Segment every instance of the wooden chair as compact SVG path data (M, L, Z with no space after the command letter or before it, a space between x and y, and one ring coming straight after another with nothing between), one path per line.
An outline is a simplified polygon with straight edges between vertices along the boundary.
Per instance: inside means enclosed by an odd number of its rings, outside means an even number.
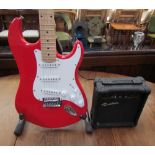
M72 23L70 18L68 14L60 12L55 12L55 16L56 28L57 31L62 31L70 33L70 32L72 28Z
M141 18L143 10L141 9L117 9L115 12L113 19L112 23L113 22L118 23L125 23L139 25Z
M88 20L93 17L101 17L101 20L105 22L106 21L107 13L108 10L106 9L95 9L97 10L93 9L81 9L80 16L79 18L82 20Z
M113 17L112 21L110 25L111 25L110 30L111 28L111 34L112 42L113 46L115 43L117 48L128 49L130 47L131 41L131 35L134 34L135 31L139 31L140 29L140 23L143 10L144 9L117 9L114 14Z
M88 24L88 35L89 35L87 39L90 45L90 49L93 45L97 44L103 46L106 41L105 38L105 36L103 36L104 32L103 34L104 29L106 26L107 11L109 10L105 9L100 9L96 10L92 9L93 10L89 9L84 9L86 10L81 10L79 19L83 21L86 21Z
M56 31L57 38L60 42L61 46L62 44L63 51L71 51L72 47L72 38L70 34L71 34L72 27L73 23L75 20L76 13L75 10L67 9L63 10L59 9L58 10L54 10L55 14L56 29L57 33Z
M69 19L70 19L72 24L74 23L76 17L77 11L78 10L70 9L55 9L54 12L57 13L62 13L68 15Z

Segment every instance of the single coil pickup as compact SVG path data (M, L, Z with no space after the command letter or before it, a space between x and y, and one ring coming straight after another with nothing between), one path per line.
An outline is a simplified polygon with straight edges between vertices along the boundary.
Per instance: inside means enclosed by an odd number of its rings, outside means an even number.
M39 66L43 68L56 68L60 66L60 64L58 63L40 63Z
M40 77L39 80L44 81L48 81L55 82L61 80L61 78L59 77Z
M49 89L42 89L41 92L45 94L56 95L61 95L61 91L53 90L49 90L51 89L47 90Z

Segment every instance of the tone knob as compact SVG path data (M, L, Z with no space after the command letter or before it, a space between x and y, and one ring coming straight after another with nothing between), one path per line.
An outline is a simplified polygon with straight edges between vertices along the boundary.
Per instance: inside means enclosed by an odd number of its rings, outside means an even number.
M71 100L75 101L76 97L73 93L71 96Z
M79 101L78 99L78 104L81 105L83 105L83 100L81 98Z
M67 92L64 90L63 89L62 93L61 93L63 97L66 97L67 96Z

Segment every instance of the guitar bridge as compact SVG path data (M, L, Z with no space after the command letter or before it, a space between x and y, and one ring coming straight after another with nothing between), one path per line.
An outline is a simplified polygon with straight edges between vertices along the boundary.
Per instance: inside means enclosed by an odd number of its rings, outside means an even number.
M60 107L61 105L61 101L59 97L49 97L47 98L43 98L43 107L47 108L51 108Z

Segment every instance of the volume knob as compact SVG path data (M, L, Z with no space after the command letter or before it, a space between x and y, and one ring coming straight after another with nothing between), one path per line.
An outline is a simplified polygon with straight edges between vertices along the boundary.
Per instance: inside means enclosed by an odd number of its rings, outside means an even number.
M76 88L74 88L74 92L77 93L78 91L78 89Z

